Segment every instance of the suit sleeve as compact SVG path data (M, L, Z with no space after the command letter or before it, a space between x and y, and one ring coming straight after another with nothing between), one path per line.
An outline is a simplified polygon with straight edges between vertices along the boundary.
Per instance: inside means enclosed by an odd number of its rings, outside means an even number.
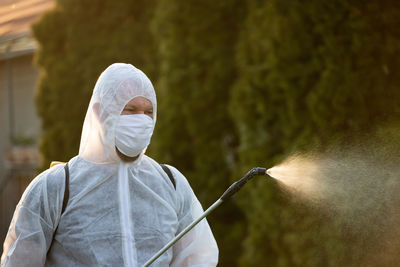
M204 219L200 222L184 236L173 246L173 258L170 266L179 267L192 266L201 267L216 266L218 262L218 247L209 225L206 219ZM178 216L179 222L177 234L178 234L188 225L203 214L203 209L185 177L178 171L174 168L170 167L173 171L174 178L176 179L178 204Z
M51 244L54 230L58 223L59 217L61 210L63 192L64 188L63 179L63 170L62 166L57 166L39 175L34 179L25 191L15 210L3 247L3 254L1 258L1 266L44 266L46 259L47 251Z

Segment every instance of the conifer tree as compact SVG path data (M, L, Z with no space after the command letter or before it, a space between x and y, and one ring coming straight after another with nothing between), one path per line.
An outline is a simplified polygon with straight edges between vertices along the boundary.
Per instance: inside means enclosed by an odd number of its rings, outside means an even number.
M160 109L165 111L160 118L156 135L161 136L156 141L155 153L170 163L176 165L188 178L204 207L211 205L231 183L231 174L235 161L236 133L228 111L228 104L230 96L230 89L236 75L234 57L237 34L243 8L240 1L233 0L225 1L168 1L159 1L154 23L155 32L160 48L161 71L159 81L157 85L159 89ZM220 266L235 266L238 257L232 255L237 255L241 245L241 211L231 202L227 202L223 208L216 211L208 218L220 248Z

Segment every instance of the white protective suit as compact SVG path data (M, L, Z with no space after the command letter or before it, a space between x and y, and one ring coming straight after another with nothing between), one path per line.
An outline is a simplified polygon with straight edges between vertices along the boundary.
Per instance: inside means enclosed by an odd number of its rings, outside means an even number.
M24 193L15 211L4 245L4 251L0 261L2 266L141 266L178 233L203 212L202 208L185 177L176 169L169 166L176 182L176 190L165 172L157 162L142 153L136 161L129 163L122 162L115 151L115 128L124 107L130 100L138 96L145 97L151 101L154 109L154 124L156 119L156 96L151 82L143 72L129 64L116 63L107 68L101 75L96 83L83 126L79 155L70 160L69 200L64 213L60 217L64 193L65 175L63 165L58 165L47 170L34 179ZM152 266L216 266L218 258L218 248L207 221L203 220L193 229L155 262ZM52 242L52 236L58 224L58 229Z

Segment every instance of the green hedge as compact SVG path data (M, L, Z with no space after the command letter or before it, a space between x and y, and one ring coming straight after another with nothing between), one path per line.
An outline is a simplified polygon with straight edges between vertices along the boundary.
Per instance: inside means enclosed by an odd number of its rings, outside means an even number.
M235 161L235 149L237 145L237 138L233 120L229 117L228 106L231 89L236 72L234 55L238 29L243 8L240 1L232 0L217 2L209 0L203 1L166 1L160 1L153 22L155 34L160 51L160 75L158 80L160 112L155 141L150 151L163 161L176 165L188 178L205 209L213 203L231 183L231 174ZM236 266L243 230L243 215L233 202L229 202L217 210L208 218L220 247L220 266Z

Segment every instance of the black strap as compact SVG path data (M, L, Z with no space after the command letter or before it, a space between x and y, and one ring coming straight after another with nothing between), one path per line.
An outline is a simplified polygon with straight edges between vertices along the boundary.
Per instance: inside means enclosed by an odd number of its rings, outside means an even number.
M67 162L64 167L65 173L65 184L63 200L62 209L60 215L60 219L61 217L61 216L64 212L66 208L68 202L69 196L69 169L68 162ZM47 253L48 254L51 249L52 243L54 242L54 238L57 232L59 223L53 232L52 241L48 250Z
M175 189L176 189L176 185L175 180L171 171L165 164L160 164L160 165L164 171L165 171L172 183Z
M63 202L61 214L60 217L63 214L66 208L68 202L69 196L69 169L68 162L67 162L64 167L65 171L65 186Z

